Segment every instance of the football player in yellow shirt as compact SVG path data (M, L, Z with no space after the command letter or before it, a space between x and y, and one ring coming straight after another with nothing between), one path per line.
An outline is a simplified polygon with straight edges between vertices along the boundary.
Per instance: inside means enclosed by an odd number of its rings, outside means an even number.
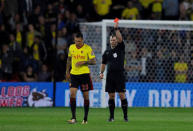
M93 3L95 7L95 9L98 15L103 16L107 15L107 13L108 15L110 11L110 7L112 4L112 0L93 0Z
M137 8L132 5L134 4L130 1L128 1L128 3L127 7L123 10L122 15L122 19L129 19L134 20L139 19L139 12Z
M89 65L95 65L96 63L95 55L94 54L91 47L83 42L83 37L82 33L77 33L74 38L75 44L72 44L69 48L67 63L66 72L66 80L69 81L70 81L70 103L72 115L72 119L67 121L71 124L77 123L76 122L76 95L79 85L82 92L83 92L84 102L84 118L82 122L82 124L87 124L87 120L89 108L89 90L93 90L93 87L90 75L90 70L88 66Z

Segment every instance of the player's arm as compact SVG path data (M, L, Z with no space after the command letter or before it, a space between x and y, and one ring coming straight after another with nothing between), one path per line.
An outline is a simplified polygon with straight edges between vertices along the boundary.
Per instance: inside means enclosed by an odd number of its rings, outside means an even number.
M76 63L76 66L89 65L95 65L96 63L96 58L94 54L94 53L91 48L88 48L88 55L87 53L88 57L88 60L86 61L81 61Z
M104 77L104 73L106 66L106 65L108 61L108 54L107 56L108 52L106 50L102 56L102 63L101 63L99 75L100 79L103 79Z
M81 61L76 63L76 66L89 65L95 65L96 63L96 58L92 58L92 59L87 60L89 61Z
M91 58L93 59L88 59L90 60L86 61L86 64L91 65L95 65L96 63L96 58Z
M71 59L73 58L69 57L68 57L67 61L66 70L67 73L70 72L71 63Z
M68 82L70 78L70 74L71 60L73 58L70 57L69 56L67 60L66 71L66 79Z
M118 22L119 21L115 22L114 28L115 32L118 42L118 43L122 43L123 39L121 34L118 28Z
M101 64L100 71L99 75L100 79L103 79L104 75L105 74L103 74L105 70L106 64Z

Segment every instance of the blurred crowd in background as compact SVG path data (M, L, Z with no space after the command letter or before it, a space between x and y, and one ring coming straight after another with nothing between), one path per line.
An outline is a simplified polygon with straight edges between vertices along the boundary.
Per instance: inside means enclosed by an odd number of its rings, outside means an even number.
M53 81L53 77L57 81L64 81L65 79L67 52L69 45L73 43L73 35L80 30L79 25L80 22L85 22L100 21L103 19L113 19L116 17L128 20L136 20L140 19L145 20L193 20L193 0L0 0L0 81Z

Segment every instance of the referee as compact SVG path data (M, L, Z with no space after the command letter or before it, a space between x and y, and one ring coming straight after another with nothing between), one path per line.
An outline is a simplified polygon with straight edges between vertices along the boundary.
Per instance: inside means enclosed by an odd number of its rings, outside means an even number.
M127 110L128 104L125 94L125 83L124 68L125 50L125 45L124 45L122 36L118 28L118 22L115 22L114 28L114 32L110 35L110 44L111 48L105 51L102 57L102 63L100 69L100 79L103 79L104 76L103 73L105 70L106 64L107 66L107 74L105 91L108 92L109 97L108 106L109 104L110 117L108 120L109 122L113 122L114 120L115 99L115 92L118 92L121 100L121 104L124 116L124 121L127 122L128 122L127 114Z

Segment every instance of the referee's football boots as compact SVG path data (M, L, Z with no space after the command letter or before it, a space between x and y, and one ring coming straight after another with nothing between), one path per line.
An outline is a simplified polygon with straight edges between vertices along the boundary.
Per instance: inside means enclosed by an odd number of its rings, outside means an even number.
M128 118L126 117L124 117L124 121L127 122L128 122Z
M87 124L88 123L85 119L84 121L83 119L82 124Z
M113 122L114 120L114 118L110 118L109 117L108 122Z

